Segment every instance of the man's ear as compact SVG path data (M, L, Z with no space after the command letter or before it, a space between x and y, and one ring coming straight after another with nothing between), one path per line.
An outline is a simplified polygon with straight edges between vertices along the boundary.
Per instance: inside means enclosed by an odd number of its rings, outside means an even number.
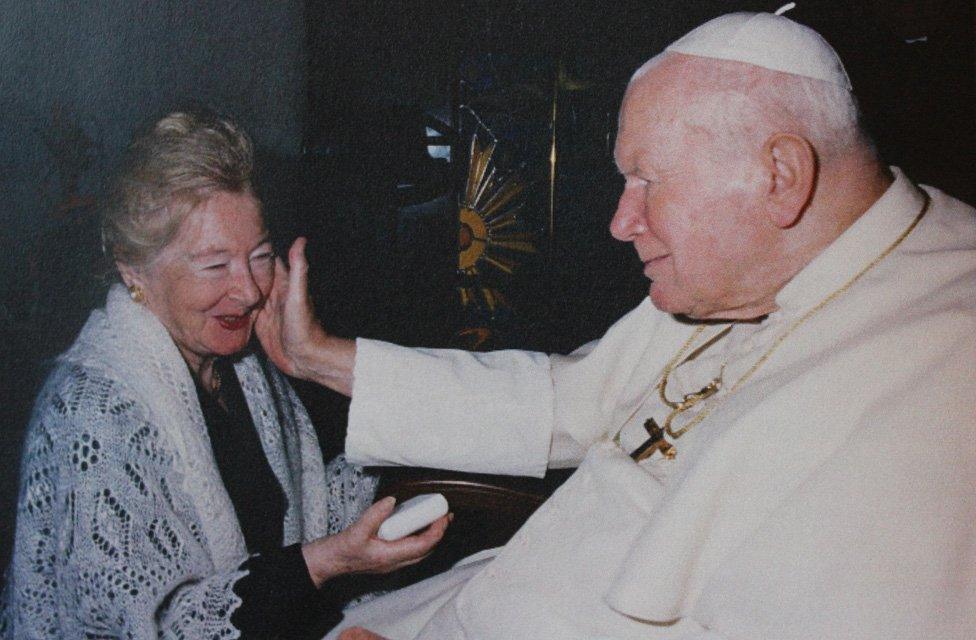
M767 139L762 150L762 159L770 177L769 190L767 194L767 211L771 220L777 227L788 228L797 222L812 197L817 173L817 165L816 154L811 144L803 137L788 133L775 133Z

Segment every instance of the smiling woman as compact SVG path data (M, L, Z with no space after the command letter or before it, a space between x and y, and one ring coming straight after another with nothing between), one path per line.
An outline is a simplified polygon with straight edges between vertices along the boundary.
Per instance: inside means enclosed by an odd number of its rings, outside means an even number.
M73 346L60 357L36 402L25 447L14 554L0 611L0 638L120 637L317 637L324 633L321 623L335 618L340 598L329 590L328 581L345 573L388 572L426 556L442 535L449 519L443 517L422 533L393 542L380 541L375 533L394 505L386 500L369 507L377 483L340 456L325 466L309 416L282 374L262 353L249 348L255 323L272 289L277 266L252 183L252 143L232 122L212 115L177 113L165 117L135 142L102 218L104 251L123 281L111 288L105 308L94 311Z
M181 225L174 239L147 264L139 266L119 263L119 271L130 290L140 290L145 304L166 327L187 363L203 382L209 382L212 376L212 364L215 357L230 355L241 351L248 343L256 314L269 292L274 276L274 257L256 198L246 191L241 193L218 192L196 207Z
M228 120L178 113L159 120L152 132L132 144L128 168L120 177L103 219L103 242L127 287L162 322L197 378L210 387L214 357L234 354L246 346L257 310L270 289L274 273L274 258L252 182L253 155L249 139Z

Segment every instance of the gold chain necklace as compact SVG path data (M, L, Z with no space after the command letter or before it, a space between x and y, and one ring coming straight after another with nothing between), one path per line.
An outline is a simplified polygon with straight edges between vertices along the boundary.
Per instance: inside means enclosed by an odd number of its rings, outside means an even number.
M716 394L722 386L723 365L719 375L699 391L685 395L680 403L667 400L665 390L669 376L679 366L689 359L680 360L705 329L703 325L698 327L664 368L661 380L656 386L660 399L673 410L666 418L662 427L652 418L645 421L644 426L649 435L648 439L629 455L638 463L660 450L666 459L673 459L677 452L673 444L665 439L665 434L676 440L704 420L715 409L715 404L705 408L680 429L672 430L671 423L677 416ZM787 328L759 358L733 385L724 397L726 399L731 396L762 367L787 338L816 314L845 292L900 245L914 229L928 210L930 199L923 190L924 201L920 211L908 227L883 251L849 280L792 323ZM700 351L728 333L732 329L731 324L695 351Z
M220 391L222 384L222 378L219 372L216 367L213 367L211 373L211 390L212 394L216 395Z
M666 366L657 388L661 401L672 410L665 420L663 427L664 431L674 438L680 437L688 428L687 426L675 432L671 429L671 424L675 417L714 395L722 388L725 364L721 366L719 375L698 391L684 395L680 402L672 402L667 398L666 389L670 374L679 366L691 360L696 354L701 352L728 334L734 326L730 324L682 360L682 355L697 339L704 330L706 325L700 326L685 343L676 355Z

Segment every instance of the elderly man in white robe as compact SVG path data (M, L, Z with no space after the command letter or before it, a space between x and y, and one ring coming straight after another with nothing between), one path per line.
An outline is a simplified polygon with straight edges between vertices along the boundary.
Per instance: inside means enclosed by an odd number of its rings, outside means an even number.
M304 293L307 267L301 239L290 251L291 273L259 320L259 335L284 370L353 395L346 454L358 463L437 466L467 471L541 475L547 467L580 465L572 477L537 511L506 546L464 560L447 573L346 611L346 637L513 639L619 638L748 639L971 638L976 628L976 227L973 208L884 165L859 127L849 80L836 54L818 34L779 15L734 13L708 22L673 44L635 73L622 103L614 160L627 181L610 229L615 238L632 243L651 282L649 297L600 339L567 356L512 351L483 354L403 348L377 341L343 341L318 327Z

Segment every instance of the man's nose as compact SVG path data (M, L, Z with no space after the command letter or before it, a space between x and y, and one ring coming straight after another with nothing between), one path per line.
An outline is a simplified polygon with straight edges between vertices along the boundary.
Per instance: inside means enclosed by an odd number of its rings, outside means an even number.
M610 232L615 239L622 241L632 241L634 237L647 231L642 204L635 190L625 188L619 199L616 211L610 223Z

